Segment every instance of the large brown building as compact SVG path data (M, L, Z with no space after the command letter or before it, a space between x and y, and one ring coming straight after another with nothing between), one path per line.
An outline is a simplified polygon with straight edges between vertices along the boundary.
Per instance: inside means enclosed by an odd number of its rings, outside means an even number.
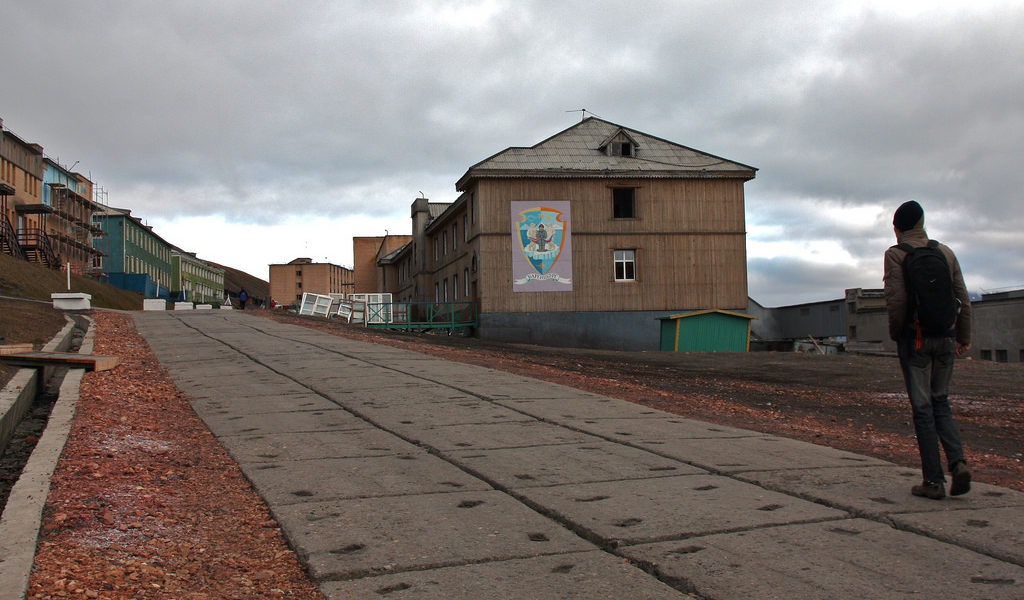
M0 221L0 250L15 256L54 267L60 264L46 234L46 219L52 211L43 201L43 148L38 144L28 143L0 125L0 209L3 217Z
M26 142L0 125L0 250L8 254L55 268L69 266L74 273L96 275L100 264L100 252L94 249L93 237L101 233L93 224L93 183L81 174L72 172L45 156L40 145Z
M398 250L413 240L411 235L387 235L374 237L353 237L354 269L354 293L375 293L390 286L385 280L386 268L377 265L377 261Z
M325 295L333 293L351 294L354 290L354 277L351 269L329 263L315 263L309 258L298 258L286 264L269 264L270 291L271 297L278 305L291 306L300 304L303 293L312 293Z
M744 183L756 176L755 168L695 150L603 120L591 117L533 146L508 148L470 167L455 185L461 196L449 205L418 199L412 205L413 241L376 261L385 271L388 285L380 290L393 293L395 300L479 303L479 337L517 342L622 349L659 349L659 318L687 311L714 309L741 311L747 307Z

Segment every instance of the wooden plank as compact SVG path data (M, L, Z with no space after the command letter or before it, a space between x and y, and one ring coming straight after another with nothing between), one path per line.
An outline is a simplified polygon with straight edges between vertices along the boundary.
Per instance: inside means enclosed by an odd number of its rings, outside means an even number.
M73 353L49 352L25 352L16 354L0 355L0 362L21 367L39 367L59 365L64 365L75 368L84 368L89 371L103 371L113 369L119 362L119 358L115 356L88 355Z
M31 352L34 346L30 343L15 343L11 344L0 345L0 356L27 352Z

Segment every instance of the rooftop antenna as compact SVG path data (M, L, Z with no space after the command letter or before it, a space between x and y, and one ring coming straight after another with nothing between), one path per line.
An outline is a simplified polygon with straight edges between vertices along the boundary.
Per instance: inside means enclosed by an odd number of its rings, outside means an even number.
M591 116L598 118L602 118L592 112L584 108L579 109L575 109L566 111L564 112L581 112L581 121L585 120L587 112L590 112Z

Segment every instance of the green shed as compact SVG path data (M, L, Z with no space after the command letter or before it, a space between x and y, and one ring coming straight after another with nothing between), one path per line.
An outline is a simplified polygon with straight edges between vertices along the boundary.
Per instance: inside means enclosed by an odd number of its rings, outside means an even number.
M711 309L677 314L660 318L661 324L660 350L665 351L690 352L745 352L749 350L751 323L755 316L717 309Z

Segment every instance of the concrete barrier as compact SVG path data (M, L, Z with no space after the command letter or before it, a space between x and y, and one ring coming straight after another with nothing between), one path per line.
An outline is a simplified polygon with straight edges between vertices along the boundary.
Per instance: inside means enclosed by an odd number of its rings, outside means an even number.
M51 299L53 304L53 308L60 310L87 310L91 308L91 294L81 293L67 292L69 293L51 293Z
M174 310L178 311L179 310L193 310L193 304L190 302L174 302Z
M85 370L70 368L61 385L58 398L51 412L45 429L9 496L0 521L0 597L23 599L27 591L36 548L43 509L49 490L51 477L69 434L79 394L79 389ZM69 324L42 349L49 352L61 352L69 349L74 337L76 319L86 331L78 350L85 354L92 354L95 332L88 318L79 316L74 320L66 316ZM38 386L41 370L28 368L19 371L28 373ZM34 394L28 397L29 406L34 398ZM1 416L8 417L6 410Z
M143 311L161 311L166 310L167 301L161 299L143 299Z

